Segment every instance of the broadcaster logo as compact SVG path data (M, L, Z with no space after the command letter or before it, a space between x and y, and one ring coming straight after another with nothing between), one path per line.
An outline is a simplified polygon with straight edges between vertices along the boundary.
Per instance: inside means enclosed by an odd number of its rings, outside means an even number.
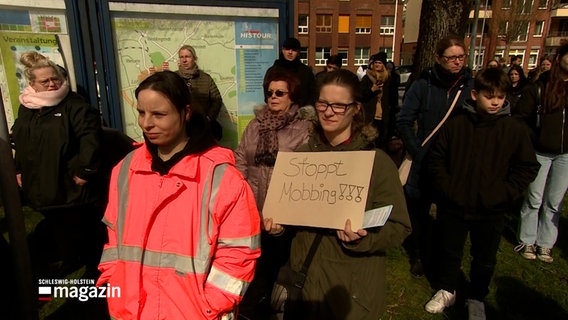
M48 280L44 279L40 279L39 282L38 292L40 301L49 301L53 299L63 298L64 299L77 299L82 302L86 302L90 299L97 298L121 298L121 292L120 287L115 287L108 284L97 287L95 285L95 280L91 279L52 279Z

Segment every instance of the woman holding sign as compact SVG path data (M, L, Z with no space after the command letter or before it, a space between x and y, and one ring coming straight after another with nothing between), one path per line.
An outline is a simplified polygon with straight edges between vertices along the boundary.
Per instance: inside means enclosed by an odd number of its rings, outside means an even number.
M255 117L248 125L243 134L240 144L235 151L236 165L252 188L258 208L262 210L278 151L293 151L299 146L307 142L312 122L303 119L309 117L314 118L313 111L310 117L307 112L314 109L305 107L301 109L297 102L301 99L300 81L293 73L282 71L268 73L263 85L266 105L255 110ZM275 238L263 232L262 237L262 253L257 265L256 274L248 292L240 306L240 314L251 319L265 319L270 311L268 303L270 299L270 293L279 267L287 261L290 245L290 237Z
M393 205L391 213L384 226L358 230L352 230L350 220L346 220L344 230L334 230L319 228L298 228L291 247L290 266L292 270L299 272L317 235L321 235L321 240L314 253L302 291L302 302L291 304L287 300L284 310L286 319L379 319L385 310L386 284L386 251L399 245L410 234L411 230L403 192L395 165L385 152L376 150L365 210ZM319 120L308 143L296 151L312 152L373 150L373 144L377 131L370 125L365 124L357 75L347 70L339 70L326 75L319 86L319 96L315 105ZM264 218L264 228L271 234L286 232L282 226L270 218Z

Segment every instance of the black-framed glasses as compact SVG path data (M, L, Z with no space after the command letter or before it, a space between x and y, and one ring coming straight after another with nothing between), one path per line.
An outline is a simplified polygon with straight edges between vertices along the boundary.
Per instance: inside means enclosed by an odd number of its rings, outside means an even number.
M454 62L458 60L460 61L464 61L466 56L465 54L461 54L463 55L451 56L442 56L445 61L448 62Z
M278 90L274 91L270 90L268 90L265 92L265 96L268 98L273 97L271 96L276 95L276 97L282 97L287 94L288 94L288 91Z
M356 102L352 102L347 104L339 103L329 103L325 101L319 100L315 102L315 108L320 112L324 112L329 108L331 108L334 113L340 115L342 115L346 113L347 109L351 106L356 104Z

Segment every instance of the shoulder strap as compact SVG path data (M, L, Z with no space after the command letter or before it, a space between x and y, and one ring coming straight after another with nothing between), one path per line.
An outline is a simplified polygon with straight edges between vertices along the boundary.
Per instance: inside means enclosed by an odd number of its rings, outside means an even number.
M299 275L296 280L295 286L302 289L305 283L308 269L312 261L316 251L323 237L323 234L319 233L318 233L314 239L305 260L299 273Z
M425 146L427 143L441 127L443 124L448 118L455 106L460 95L462 90L460 88L456 94L456 95L450 107L444 117L438 124L434 129L426 138L422 143L422 146Z

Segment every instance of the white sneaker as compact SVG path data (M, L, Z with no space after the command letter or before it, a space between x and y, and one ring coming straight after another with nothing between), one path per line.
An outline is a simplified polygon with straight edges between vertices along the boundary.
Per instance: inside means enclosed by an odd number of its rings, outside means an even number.
M447 307L452 306L455 302L455 291L452 293L442 289L436 292L436 293L431 299L425 306L425 310L430 313L441 313Z
M530 260L535 260L537 256L535 246L532 244L529 244L521 243L515 247L514 250L520 254L523 258Z
M472 299L468 299L467 298L466 303L468 310L469 320L486 320L485 310L484 303L481 301Z
M554 259L553 258L551 255L551 249L549 248L541 247L537 247L537 252L536 254L539 260L540 260L547 263L552 263Z

